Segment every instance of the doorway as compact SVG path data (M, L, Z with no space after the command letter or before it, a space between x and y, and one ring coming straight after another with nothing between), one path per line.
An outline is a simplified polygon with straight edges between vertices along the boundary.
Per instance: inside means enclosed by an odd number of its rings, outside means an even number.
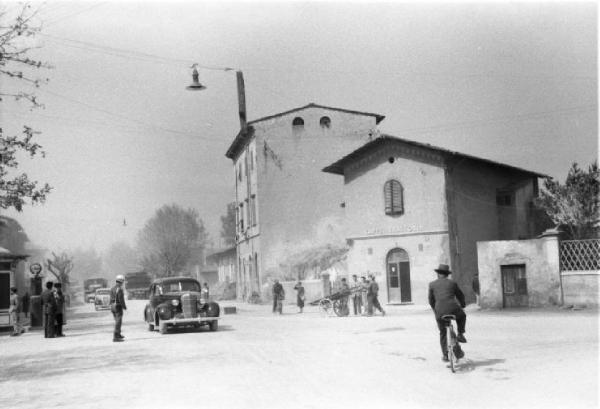
M523 263L518 265L509 265L501 266L502 285L503 297L503 308L528 307L528 298L526 272L525 266Z
M407 303L412 301L411 294L410 269L410 265L408 253L403 249L397 248L390 251L387 256L387 277L388 299L388 303Z

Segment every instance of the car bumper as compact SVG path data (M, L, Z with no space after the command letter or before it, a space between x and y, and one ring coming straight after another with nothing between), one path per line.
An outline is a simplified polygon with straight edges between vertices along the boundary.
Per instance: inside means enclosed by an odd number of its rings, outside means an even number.
M177 326L180 325L188 325L208 323L210 321L216 321L221 317L197 317L195 318L174 318L167 320L161 320L160 322L167 325Z

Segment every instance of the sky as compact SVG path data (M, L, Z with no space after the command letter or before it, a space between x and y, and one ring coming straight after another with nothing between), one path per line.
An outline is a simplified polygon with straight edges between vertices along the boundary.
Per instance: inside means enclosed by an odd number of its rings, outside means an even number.
M134 244L137 233L161 206L170 203L197 210L215 244L219 244L220 217L234 197L232 162L224 155L239 129L235 70L243 71L249 121L312 103L386 115L379 128L381 132L540 172L563 181L572 162L586 166L598 158L597 5L593 2L481 2L477 3L385 2L231 2L169 1L135 2L51 2L32 4L39 9L36 21L42 28L30 56L52 63L53 68L36 72L49 82L34 91L45 108L33 110L24 102L0 101L0 121L6 134L19 132L24 123L42 132L36 137L46 152L45 159L23 159L22 168L33 178L54 187L45 204L1 213L17 219L35 245L54 251L93 247L102 252L118 240ZM193 62L200 66L200 81L208 88L200 92L187 91ZM2 91L25 86L0 77ZM4 8L13 9L18 3L4 2Z

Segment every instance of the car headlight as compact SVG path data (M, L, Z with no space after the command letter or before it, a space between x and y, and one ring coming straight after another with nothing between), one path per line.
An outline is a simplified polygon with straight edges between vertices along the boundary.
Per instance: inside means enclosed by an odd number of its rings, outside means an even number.
M170 309L164 306L159 308L158 312L160 319L166 320L171 318L171 313Z
M179 304L179 300L175 299L174 298L171 302L172 305L174 306L178 306Z

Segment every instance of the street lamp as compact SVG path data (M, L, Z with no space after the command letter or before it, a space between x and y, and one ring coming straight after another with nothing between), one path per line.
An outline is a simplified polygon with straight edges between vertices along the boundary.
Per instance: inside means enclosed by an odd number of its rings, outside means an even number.
M187 87L185 88L193 91L206 89L206 87L199 82L199 74L195 64L194 63L192 75L193 80L192 84Z
M241 70L236 70L237 83L237 87L239 111L240 127L242 132L245 132L247 129L246 108L245 97L245 90L243 74ZM185 88L188 90L193 91L198 91L206 89L206 86L202 85L199 81L198 64L193 64L192 67L193 68L192 75L192 84ZM232 68L223 68L219 70L226 71L232 71Z

